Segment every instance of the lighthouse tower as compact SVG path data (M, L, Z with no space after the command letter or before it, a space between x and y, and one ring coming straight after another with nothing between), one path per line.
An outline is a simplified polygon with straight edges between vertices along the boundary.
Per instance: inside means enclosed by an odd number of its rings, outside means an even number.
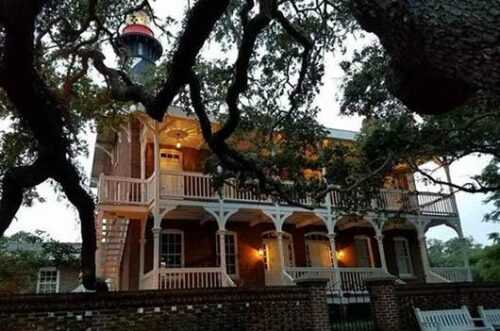
M130 75L136 82L143 83L148 75L154 67L156 61L160 58L163 51L161 44L154 36L153 32L149 26L150 24L149 16L144 11L140 11L128 16L127 21L127 25L123 30L119 39L126 49L126 60L130 62Z

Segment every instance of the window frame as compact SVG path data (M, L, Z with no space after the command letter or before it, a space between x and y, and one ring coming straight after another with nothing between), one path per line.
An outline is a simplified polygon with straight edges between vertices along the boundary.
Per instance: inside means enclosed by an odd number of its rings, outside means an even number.
M309 241L324 241L328 242L328 246L330 254L330 262L333 269L334 262L333 259L333 255L330 243L330 238L329 238L327 233L322 232L318 231L313 231L304 234L305 254L306 266L308 267L312 267L312 265L310 255Z
M393 238L394 244L394 252L396 260L396 264L398 271L398 273L399 277L404 278L410 278L414 277L415 273L413 262L411 254L410 246L408 238L400 236L398 236ZM398 256L398 251L396 247L396 246L398 242L403 243L403 245L408 254L406 256L409 269L409 273L401 273L400 270L400 256Z
M180 266L170 267L165 263L165 268L172 269L180 268L184 268L185 266L185 241L184 232L183 230L175 229L164 229L161 231L160 242L160 266L162 262L161 262L163 255L167 255L167 253L163 254L163 239L165 234L179 234L181 238L181 251L180 255L181 259L181 264Z
M282 235L282 239L290 240L289 241L289 257L288 262L292 265L286 265L286 260L285 263L285 268L290 267L295 267L296 265L295 254L295 248L292 234L288 232L284 231L282 231L283 237ZM267 245L264 245L264 240L267 239L273 239L278 240L277 233L278 232L274 230L271 230L261 233L261 239L263 247ZM266 260L268 260L268 253L267 251L265 252L266 256ZM284 244L282 248L286 248ZM267 247L264 248L267 250Z
M226 273L232 278L239 278L239 265L238 242L238 237L236 232L234 231L225 231L225 236L233 236L234 246L234 255L233 253L235 260L235 272L234 274L228 273L227 268L228 265L227 260L228 256L227 243L227 237L225 237L225 243L226 247L225 251L226 257ZM216 232L216 251L217 265L220 266L220 239L218 234Z
M37 284L36 293L40 294L44 294L59 293L60 289L60 271L55 267L43 267L38 270ZM56 281L55 292L42 292L40 291L41 285L41 277L43 272L56 272ZM46 283L48 282L44 282L44 284Z
M357 257L358 253L356 249L356 243L355 245L356 240L361 240L365 241L368 251L369 266L362 266L365 268L375 268L375 260L372 246L372 242L369 236L365 235L355 235L353 241L354 239L354 250L356 253L356 263L358 263L358 259Z

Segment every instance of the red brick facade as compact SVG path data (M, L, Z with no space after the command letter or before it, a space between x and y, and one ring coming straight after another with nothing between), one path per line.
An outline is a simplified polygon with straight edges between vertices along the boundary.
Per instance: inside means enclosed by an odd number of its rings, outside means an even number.
M330 327L324 282L315 282L296 287L278 287L262 289L246 289L230 288L205 290L167 291L117 292L98 294L71 294L44 296L0 296L0 331L91 330L161 330L186 331L207 330L211 331L230 330L267 330L328 331Z
M464 305L468 307L473 316L477 316L477 306L483 306L486 308L500 308L500 283L464 283L428 284L396 285L395 280L373 280L368 283L372 307L376 324L379 331L414 331L419 330L414 313L414 308L419 308L423 310L440 310L458 308Z

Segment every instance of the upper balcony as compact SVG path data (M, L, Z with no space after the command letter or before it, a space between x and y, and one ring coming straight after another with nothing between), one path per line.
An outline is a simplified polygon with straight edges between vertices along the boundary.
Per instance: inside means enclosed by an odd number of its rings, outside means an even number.
M209 202L217 202L221 200L228 204L242 205L238 208L254 205L271 205L276 203L268 196L238 189L235 185L228 184L224 185L221 196L213 187L211 177L198 172L160 172L160 189L159 196L160 200L181 200L195 202L201 204ZM434 217L458 217L458 212L454 199L451 195L428 192L414 192L410 191L381 189L378 195L363 207L363 210L369 210L393 213L411 214ZM98 191L98 203L102 206L140 207L146 210L153 203L156 196L154 176L146 180L131 178L108 176L102 175L99 180ZM332 191L318 208L330 208L338 210L345 209L348 200L345 192ZM308 197L298 201L304 205L311 205L312 200Z

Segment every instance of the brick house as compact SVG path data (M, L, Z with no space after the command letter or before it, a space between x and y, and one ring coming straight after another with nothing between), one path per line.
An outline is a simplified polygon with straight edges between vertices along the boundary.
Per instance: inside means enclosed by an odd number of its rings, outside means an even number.
M80 280L79 276L80 272L80 266L76 263L66 263L62 264L48 261L48 262L38 269L35 274L31 274L30 277L35 280L35 281L27 286L22 286L19 288L16 286L12 286L18 291L22 293L38 293L42 294L53 293L64 293L73 292L80 284ZM37 253L43 250L42 244L38 243L7 241L5 248L6 252L16 253L21 251ZM71 246L75 253L75 259L78 258L81 247L81 243L61 243L64 245Z
M392 274L405 282L440 282L470 280L468 268L431 269L426 255L425 234L430 227L446 224L463 237L454 195L449 195L416 191L413 176L405 167L399 167L381 190L376 203L383 205L384 213L368 213L362 216L341 215L338 211L343 199L337 192L332 192L321 206L313 211L283 204L274 204L267 198L226 185L221 197L212 189L210 176L203 174L204 162L210 153L203 141L196 118L172 108L162 123L155 123L137 112L119 131L99 132L95 148L92 178L98 192L98 207L97 230L98 235L97 270L99 276L109 279L116 290L214 287L225 286L253 286L292 285L300 278L325 276L330 279L330 292L336 295L365 292L364 279L372 275ZM356 138L356 132L332 129L327 139L348 143ZM390 221L391 212L400 214L400 221Z
M425 247L425 233L430 227L445 224L451 227L462 237L462 230L454 196L416 191L413 176L404 165L396 168L374 203L383 213L369 213L359 216L342 215L339 211L343 201L342 196L336 192L329 194L321 206L311 211L283 204L276 204L266 197L237 189L227 184L220 195L213 190L210 177L203 173L205 161L210 155L201 135L198 120L177 109L170 109L162 123L153 122L140 112L133 112L120 130L107 130L98 133L91 176L98 193L98 215L96 224L98 236L97 273L111 282L116 290L145 289L196 288L202 287L294 285L298 279L319 276L329 277L329 293L337 295L348 293L365 293L364 279L372 275L393 274L405 282L429 282L471 279L467 268L430 270ZM121 37L132 63L131 74L139 80L162 54L161 44L155 38L144 13L137 13L130 17ZM356 139L356 132L331 129L327 140L348 143ZM399 215L400 222L389 221L391 213Z

